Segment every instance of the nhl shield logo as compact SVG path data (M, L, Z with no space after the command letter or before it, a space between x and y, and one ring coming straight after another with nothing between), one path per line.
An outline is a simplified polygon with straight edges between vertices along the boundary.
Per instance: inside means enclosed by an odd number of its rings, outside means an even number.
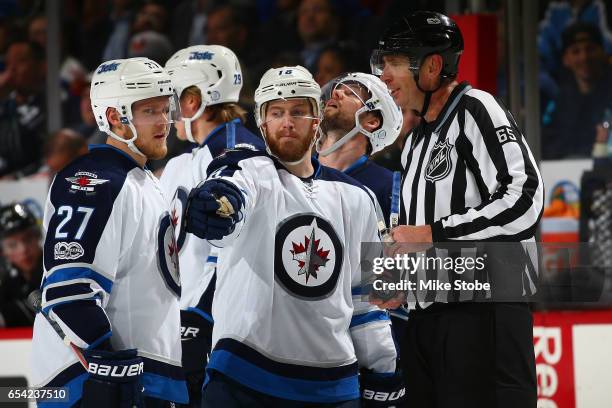
M430 158L425 170L425 174L424 178L428 181L433 182L443 179L449 174L452 168L452 163L450 155L453 147L446 138L445 140L436 142L430 154Z
M289 218L283 221L278 228L275 239L275 279L291 294L300 298L318 299L329 296L333 291L337 284L343 260L343 248L339 239L331 224L323 218L313 214L301 214Z

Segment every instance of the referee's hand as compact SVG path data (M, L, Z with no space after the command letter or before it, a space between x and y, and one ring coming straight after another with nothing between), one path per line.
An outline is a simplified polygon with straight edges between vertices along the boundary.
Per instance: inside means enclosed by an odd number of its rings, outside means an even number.
M374 294L370 295L369 299L369 303L377 306L382 309L396 309L406 303L407 297L406 292L400 291L392 298L387 300L379 299Z
M415 226L409 225L401 225L396 227L391 231L391 235L393 238L393 243L385 247L385 256L394 256L400 254L404 254L422 252L432 247L432 233L430 225Z

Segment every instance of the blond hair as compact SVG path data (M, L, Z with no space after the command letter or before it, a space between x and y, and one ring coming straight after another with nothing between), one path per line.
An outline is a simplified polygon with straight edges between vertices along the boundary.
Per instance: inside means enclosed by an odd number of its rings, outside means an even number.
M211 115L211 121L217 121L225 123L238 118L244 123L247 121L247 111L235 102L228 102L207 106L206 109ZM202 99L200 89L196 86L191 86L182 91L181 100L185 97L193 97L201 102Z

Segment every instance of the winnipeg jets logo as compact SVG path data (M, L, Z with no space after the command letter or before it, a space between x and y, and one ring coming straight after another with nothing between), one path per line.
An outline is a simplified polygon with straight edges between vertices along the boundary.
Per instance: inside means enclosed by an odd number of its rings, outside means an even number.
M317 273L320 267L325 265L329 260L327 257L330 251L326 251L319 248L320 240L316 240L315 235L316 223L316 219L313 220L314 225L310 234L310 237L304 237L305 242L300 244L292 243L293 247L290 251L293 256L293 260L297 261L300 268L297 275L305 275L305 280L307 284L310 277L317 278Z
M171 204L172 210L171 209L170 220L174 228L175 234L177 238L177 247L179 252L181 251L184 245L186 238L186 233L182 225L182 217L189 193L186 188L180 186L177 190Z
M452 168L451 153L453 146L446 139L440 142L436 142L430 154L429 161L425 169L425 179L429 181L434 182L445 178L450 172Z
M170 215L166 212L160 220L158 235L158 266L167 287L179 297L181 292L179 263L178 254L178 246L175 237L174 227Z
M286 219L278 227L275 239L275 278L290 294L302 298L319 298L329 296L336 286L343 262L343 248L340 240L330 222L314 214L300 214Z
M74 176L65 178L71 185L71 190L75 190L89 192L93 192L95 187L95 186L109 182L109 179L99 179L97 174L88 172L77 172Z

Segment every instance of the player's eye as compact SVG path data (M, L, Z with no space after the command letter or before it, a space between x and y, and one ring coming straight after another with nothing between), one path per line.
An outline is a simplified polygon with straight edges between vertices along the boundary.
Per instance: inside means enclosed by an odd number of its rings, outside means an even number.
M295 109L291 111L291 116L298 117L303 116L307 116L307 114L306 110L302 109Z

